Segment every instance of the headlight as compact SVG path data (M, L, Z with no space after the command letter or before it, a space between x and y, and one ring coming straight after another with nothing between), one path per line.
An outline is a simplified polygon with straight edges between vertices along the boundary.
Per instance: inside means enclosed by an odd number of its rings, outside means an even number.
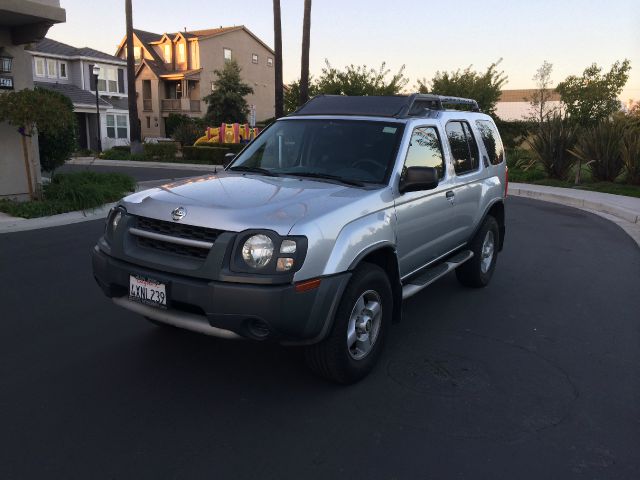
M121 219L123 215L122 210L120 209L116 209L111 218L111 229L113 233L117 228L118 224Z
M265 267L270 261L274 252L274 246L273 242L269 236L261 234L252 236L246 240L242 248L242 258L248 266L259 269Z
M107 238L112 238L113 235L117 228L119 223L122 219L125 212L124 207L116 207L112 208L107 217L105 227L105 231Z

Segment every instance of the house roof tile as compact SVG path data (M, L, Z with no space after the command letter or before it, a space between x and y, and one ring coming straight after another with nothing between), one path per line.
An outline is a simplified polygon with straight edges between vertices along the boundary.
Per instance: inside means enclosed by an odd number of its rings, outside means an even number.
M53 83L43 82L34 82L34 86L54 91L64 95L70 99L74 105L95 105L95 94L88 90L84 90L77 86L72 84ZM101 98L99 100L101 107L109 108L113 105Z
M45 54L58 55L72 57L85 57L97 59L123 62L120 58L108 54L88 47L77 48L64 43L47 38L45 38L35 44L31 51Z

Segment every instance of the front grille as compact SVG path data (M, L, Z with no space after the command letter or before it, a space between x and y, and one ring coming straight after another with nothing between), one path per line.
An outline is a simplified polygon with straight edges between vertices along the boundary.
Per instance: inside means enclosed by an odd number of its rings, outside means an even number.
M135 227L141 230L178 238L208 242L214 243L221 231L214 229L183 224L159 220L143 217L137 217ZM166 241L138 236L137 239L138 246L194 258L205 259L210 249L178 244Z

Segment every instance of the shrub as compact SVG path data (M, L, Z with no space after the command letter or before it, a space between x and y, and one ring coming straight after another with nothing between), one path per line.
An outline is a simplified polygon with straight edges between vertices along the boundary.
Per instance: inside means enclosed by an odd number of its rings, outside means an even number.
M114 150L122 151L130 153L131 151L131 149L130 145L117 145L111 148Z
M166 161L173 162L176 160L177 146L176 142L162 142L158 143L148 143L144 145L144 160L151 161Z
M525 121L506 121L498 119L494 119L505 148L512 149L519 147L526 139L530 133L534 130L534 126L531 122Z
M183 122L176 127L173 133L172 138L183 146L192 146L196 141L196 140L202 136L205 129L199 122Z
M7 200L0 200L0 210L14 216L31 218L62 213L77 210L84 210L98 207L106 203L115 201L135 189L135 181L129 176L117 173L100 173L86 171L75 173L54 175L50 184L44 186L42 201L18 202Z
M190 122L191 118L186 115L182 114L170 113L168 117L166 118L165 123L165 132L166 136L172 138L175 131L181 124Z
M624 133L621 144L621 154L622 160L626 174L626 180L630 183L636 185L640 185L640 126L637 125L627 129Z
M216 143L205 143L198 146L206 148L225 148L229 152L235 153L239 153L247 144L234 144L226 143L222 144Z
M183 161L186 163L199 163L215 165L223 165L225 160L225 155L231 151L229 149L220 147L198 146L185 146L183 149Z
M575 146L577 137L575 127L559 115L555 115L544 123L540 124L539 128L532 138L527 141L532 151L537 162L542 166L548 177L561 180L566 180L575 162L575 157L568 151Z
M594 126L583 130L576 146L570 152L582 162L588 164L594 181L608 181L612 182L621 174L623 167L623 162L621 152L621 145L624 132L623 125L618 121L602 120Z
M129 160L131 154L125 150L114 148L104 151L100 154L100 158L110 160Z
M526 171L530 169L536 165L536 159L532 155L530 151L519 148L515 148L506 150L506 155L507 165L509 169L519 170Z

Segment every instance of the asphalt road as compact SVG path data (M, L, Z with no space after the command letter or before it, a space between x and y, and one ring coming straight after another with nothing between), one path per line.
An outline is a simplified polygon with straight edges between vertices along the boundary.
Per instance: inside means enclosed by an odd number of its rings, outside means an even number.
M304 479L640 479L640 249L617 226L587 212L531 200L510 198L508 208L508 236L491 285L482 291L460 288L452 274L405 303L405 321L393 326L382 362L369 378L351 387L337 387L313 376L305 368L299 351L245 342L224 341L182 331L166 331L112 305L93 282L88 252L103 229L102 220L45 230L0 235L0 276L2 311L0 326L0 479L54 478L75 479L127 478Z
M56 172L61 173L70 173L84 171L90 171L102 173L112 172L119 173L123 173L132 177L138 182L156 180L176 179L180 178L196 176L207 175L207 171L197 170L169 169L161 168L130 167L83 165L71 165L67 164L59 168ZM212 166L211 171L215 168Z

